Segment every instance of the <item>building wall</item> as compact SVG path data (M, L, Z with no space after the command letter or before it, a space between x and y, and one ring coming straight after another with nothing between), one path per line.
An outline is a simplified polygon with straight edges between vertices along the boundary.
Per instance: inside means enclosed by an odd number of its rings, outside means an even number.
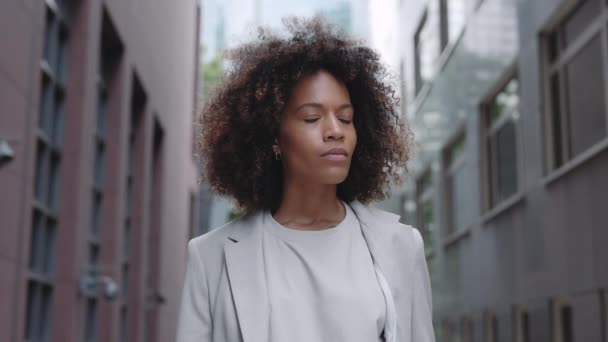
M0 341L24 341L28 313L41 311L34 309L27 310L32 256L43 251L42 260L50 260L49 272L44 273L44 289L50 289L51 304L49 314L28 319L35 322L48 321L49 325L39 327L49 331L41 334L57 341L84 341L88 300L94 298L97 302L95 335L97 340L118 341L121 328L121 302L126 302L126 326L129 341L165 341L173 339L185 265L185 246L190 233L190 193L196 190L196 170L192 156L192 126L197 56L197 4L194 0L176 3L155 3L140 1L71 1L73 12L67 26L66 73L63 82L63 116L51 123L62 122L63 132L58 134L59 166L54 183L56 201L49 220L56 223L39 245L50 247L32 248L33 216L36 211L35 186L38 179L37 142L42 140L38 120L43 105L41 83L47 29L45 25L47 7L56 2L10 1L0 3L0 35L3 46L0 56L0 95L3 110L0 116L0 138L8 138L17 158L0 168L0 215L1 219L0 240ZM106 49L109 56L120 50L112 76L108 80L108 92L104 162L96 165L95 132L98 128L99 102L99 74L102 33L112 25L119 45ZM128 296L106 302L100 292L89 296L79 293L78 282L89 267L92 247L96 243L99 249L97 271L112 278L122 287L128 278ZM91 244L89 239L94 213L91 196L95 171L103 166L103 197L99 241ZM136 128L131 128L134 88L143 91L145 101L138 108L139 121ZM155 159L154 137L159 135L162 131L162 140ZM138 131L130 153L129 133L133 130ZM129 174L133 185L131 200L127 200ZM126 225L130 225L130 238L125 238ZM126 240L129 247L125 253L122 246Z
M463 31L451 33L445 49L434 58L432 75L429 82L416 92L414 39L425 11L439 11L439 1L402 1L402 54L404 63L407 106L406 117L414 130L420 153L410 162L410 178L403 191L403 207L415 212L403 212L407 222L419 227L423 225L411 204L416 202L416 184L428 169L432 177L432 198L435 226L428 238L434 240L427 259L431 273L434 298L434 318L438 341L467 341L462 322L472 321L472 341L489 341L485 317L496 316L498 341L515 341L516 308L521 306L528 315L530 341L554 341L563 325L553 318L553 309L563 301L572 309L573 341L605 341L606 323L605 289L608 285L605 263L608 219L603 201L608 183L608 156L605 137L580 158L575 158L555 171L548 168L545 117L548 104L545 97L543 35L581 1L537 0L522 1L506 0L473 0L449 1L454 6L462 4ZM483 127L484 103L511 70L515 70L519 81L519 118L516 127L518 191L491 211L485 207L487 155L484 148ZM464 186L467 197L461 204L461 211L469 213L465 229L449 235L448 202L445 149L460 133L466 134L464 146ZM606 57L606 24L604 20L602 55ZM605 19L607 5L604 0L601 14Z

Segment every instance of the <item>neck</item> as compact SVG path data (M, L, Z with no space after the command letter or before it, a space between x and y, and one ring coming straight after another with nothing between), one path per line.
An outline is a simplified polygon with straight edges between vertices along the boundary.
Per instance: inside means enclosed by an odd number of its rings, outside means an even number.
M287 227L295 229L308 230L315 230L326 229L336 225L342 221L345 215L345 209L337 195L337 186L334 184L307 184L295 182L285 182L283 188L282 198L280 206L273 216L278 222Z

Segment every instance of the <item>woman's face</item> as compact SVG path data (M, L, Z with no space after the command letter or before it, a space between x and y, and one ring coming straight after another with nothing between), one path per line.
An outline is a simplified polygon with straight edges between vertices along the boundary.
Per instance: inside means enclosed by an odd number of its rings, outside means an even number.
M278 145L283 164L284 173L286 180L291 181L325 184L338 184L344 181L347 177L353 153L355 149L357 137L353 122L353 109L348 91L344 84L326 71L321 70L301 79L294 88L281 119L278 141Z

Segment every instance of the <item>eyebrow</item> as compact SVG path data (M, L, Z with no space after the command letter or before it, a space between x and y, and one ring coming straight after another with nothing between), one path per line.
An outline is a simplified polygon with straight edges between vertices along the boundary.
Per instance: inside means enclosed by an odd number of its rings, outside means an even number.
M299 106L295 109L295 112L297 112L301 109L305 107L311 107L323 109L323 105L319 103L313 102L308 102L310 103L305 103ZM341 105L336 109L341 110L347 108L353 108L352 104L348 103L346 103Z

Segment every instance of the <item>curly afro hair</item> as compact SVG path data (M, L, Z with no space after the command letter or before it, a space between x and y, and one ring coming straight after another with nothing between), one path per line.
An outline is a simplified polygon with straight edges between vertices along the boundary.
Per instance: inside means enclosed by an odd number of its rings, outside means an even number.
M358 200L363 203L387 198L391 180L401 183L401 170L406 170L405 164L409 157L413 134L400 119L397 110L399 103L394 90L386 81L388 73L379 61L379 55L358 41L348 38L318 17L311 19L292 18L283 20L287 37L259 28L257 39L230 51L227 56L231 61L231 68L205 105L201 117L202 132L199 142L200 157L206 162L203 178L217 194L234 198L240 211L247 213L259 210L275 211L280 205L283 183L281 162L275 159L272 146L278 132L281 115L296 83L305 76L324 69L344 84L349 92L354 111L353 123L357 134L357 143L347 178L337 186L337 196L344 201Z

